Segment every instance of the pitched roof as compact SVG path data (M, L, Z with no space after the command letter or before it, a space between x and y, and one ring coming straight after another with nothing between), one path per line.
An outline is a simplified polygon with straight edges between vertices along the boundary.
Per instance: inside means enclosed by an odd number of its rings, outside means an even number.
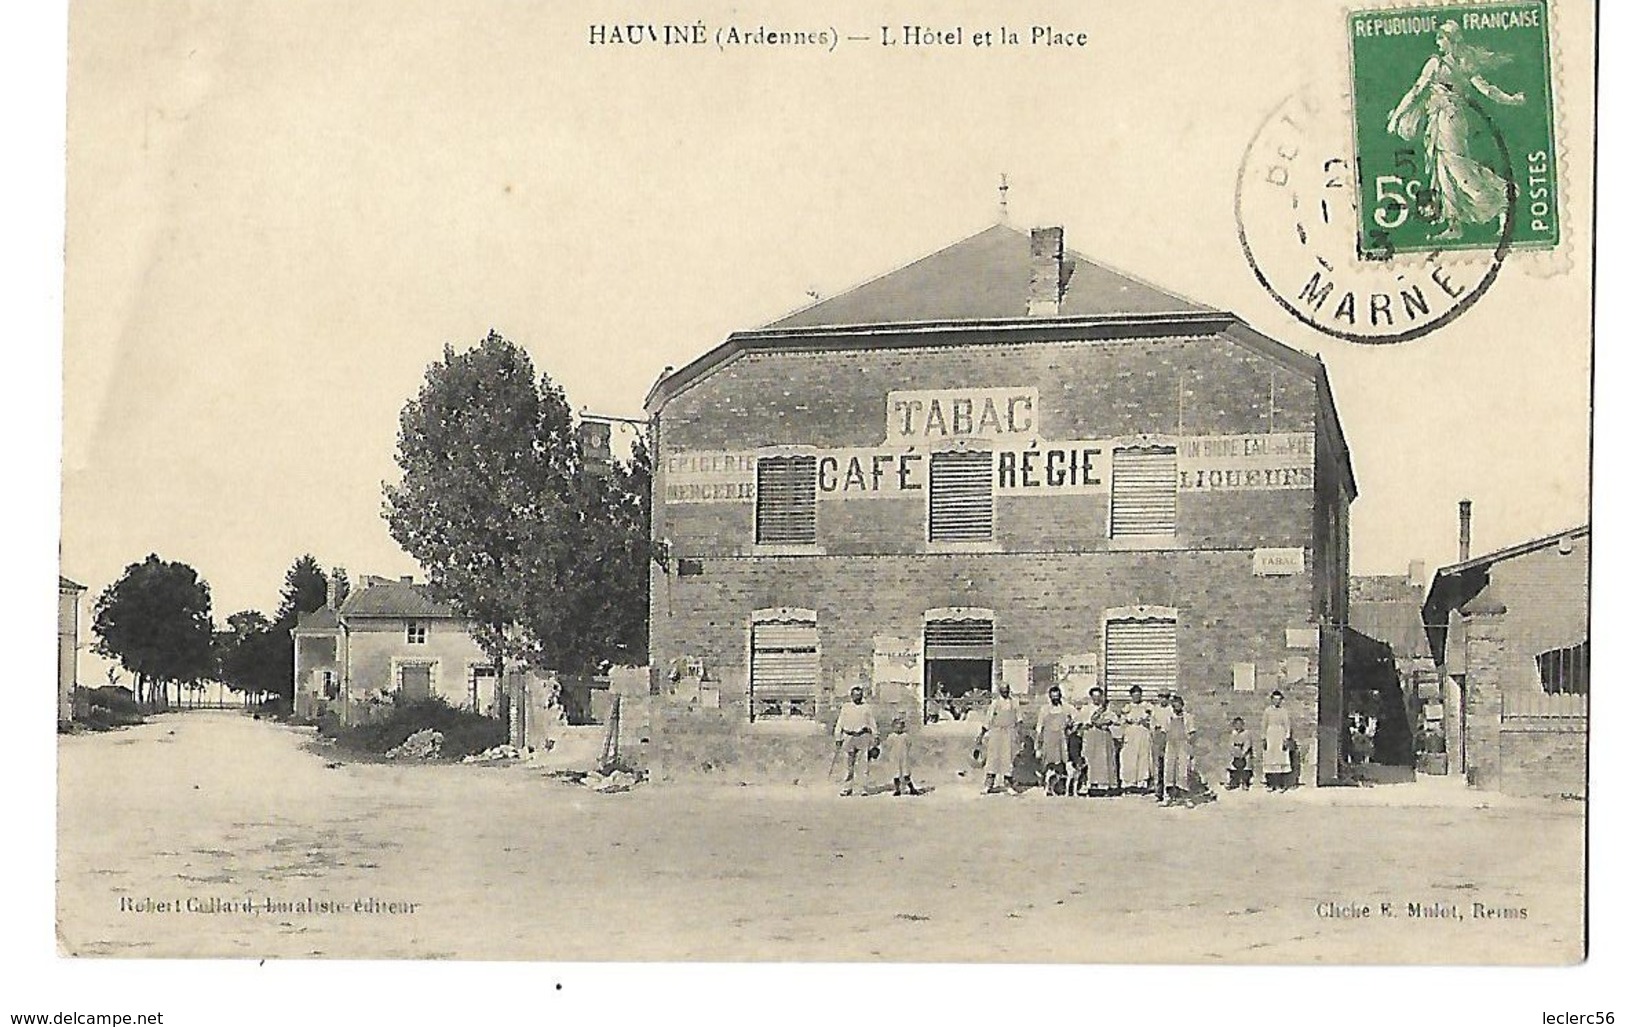
M59 592L66 591L82 592L87 591L86 586L77 583L60 575L59 576Z
M1349 626L1364 635L1388 644L1397 658L1419 658L1429 653L1422 615L1422 588L1411 584L1407 575L1351 576L1350 583Z
M437 602L431 598L426 587L422 585L384 579L374 579L351 593L338 611L345 617L397 617L454 618L459 616L450 606Z
M316 631L337 630L339 626L338 613L325 604L316 611L302 612L298 614L295 627L295 631Z
M984 320L1025 317L1032 264L1030 235L1001 223L833 297L815 303L765 326L770 329L803 327L954 320ZM1063 257L1064 291L1058 317L1079 317L1167 313L1209 313L1212 309L1158 289L1067 249Z
M1557 544L1566 539L1577 539L1589 535L1589 523L1511 546L1441 568L1435 577L1456 575L1468 570L1486 567L1502 560L1516 557Z

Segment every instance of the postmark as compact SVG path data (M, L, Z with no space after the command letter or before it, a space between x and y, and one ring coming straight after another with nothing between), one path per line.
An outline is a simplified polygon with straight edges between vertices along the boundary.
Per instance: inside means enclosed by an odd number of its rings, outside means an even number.
M1512 248L1551 249L1560 241L1560 208L1548 12L1545 0L1523 0L1515 3L1438 5L1352 12L1348 21L1361 255L1381 259L1395 253L1424 253L1439 250L1493 250L1505 243Z

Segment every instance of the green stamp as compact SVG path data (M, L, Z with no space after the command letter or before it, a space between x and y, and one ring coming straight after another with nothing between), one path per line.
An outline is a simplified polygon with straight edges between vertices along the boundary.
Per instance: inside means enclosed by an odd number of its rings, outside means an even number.
M1559 213L1547 4L1544 0L1509 3L1456 4L1351 13L1349 17L1359 221L1359 248L1362 258L1384 259L1396 253L1554 247L1559 241Z

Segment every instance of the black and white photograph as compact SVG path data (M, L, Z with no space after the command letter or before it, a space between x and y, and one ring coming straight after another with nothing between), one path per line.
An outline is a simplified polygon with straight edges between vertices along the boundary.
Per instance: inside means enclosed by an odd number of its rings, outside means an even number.
M1019 1014L1181 1019L1258 1020L1269 967L1547 967L1517 1008L1432 988L1404 1016L1546 1023L1598 989L1598 748L1590 708L1594 493L1612 474L1595 411L1599 292L1599 7L1579 0L916 3L577 5L486 0L80 0L57 11L57 99L55 332L36 385L61 401L16 430L55 442L30 490L61 497L28 545L58 563L56 689L30 667L27 779L41 806L37 876L15 882L49 925L14 944L61 980L229 979L273 993L264 1009L153 1019L161 990L20 991L12 1022L425 1022L616 1017L616 979L692 967L714 992L826 973L814 1003L833 1016L904 1017L849 988L951 1001L953 980L1049 998ZM521 973L526 994L411 997L427 960L472 991L474 973ZM1324 1023L1386 1017L1367 982ZM1174 971L1207 974L1219 991L1162 995Z

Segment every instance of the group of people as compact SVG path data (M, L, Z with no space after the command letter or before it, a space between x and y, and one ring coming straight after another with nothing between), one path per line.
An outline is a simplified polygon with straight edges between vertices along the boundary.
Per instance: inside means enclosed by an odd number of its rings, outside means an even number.
M1104 688L1090 688L1088 705L1080 710L1066 703L1060 686L1052 686L1037 715L1033 736L1047 794L1068 796L1136 794L1151 795L1164 804L1190 803L1207 791L1194 765L1195 719L1179 695L1160 689L1155 703L1145 701L1142 687L1130 687L1128 704L1113 710ZM846 757L842 796L868 790L869 763L882 759L896 796L922 794L912 780L911 740L906 719L896 716L882 745L876 718L861 686L854 686L835 723L836 761ZM989 705L974 753L985 769L985 793L1014 792L1014 775L1021 719L1020 703L1002 682ZM1263 712L1263 770L1269 791L1286 791L1292 775L1292 724L1278 689ZM1227 789L1250 788L1255 751L1252 737L1241 716L1231 723Z

